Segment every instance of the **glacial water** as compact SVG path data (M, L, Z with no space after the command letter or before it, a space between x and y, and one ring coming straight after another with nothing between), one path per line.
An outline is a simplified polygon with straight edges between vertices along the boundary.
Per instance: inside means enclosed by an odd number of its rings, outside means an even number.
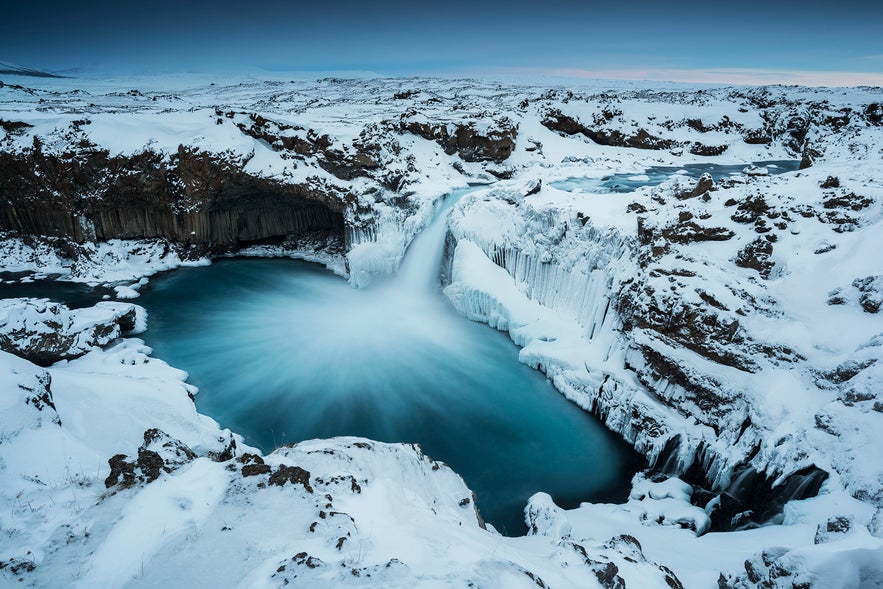
M527 499L537 491L549 492L560 506L573 507L581 501L625 499L632 474L644 464L635 452L590 415L563 398L541 374L518 362L518 349L505 334L457 315L438 290L438 276L445 226L444 214L412 244L398 275L385 284L360 290L315 264L283 259L237 259L217 261L208 267L185 268L154 277L138 302L149 310L149 330L143 335L157 356L186 371L199 390L196 407L266 451L286 442L354 434L386 442L418 442L429 456L450 464L476 493L482 516L501 531L512 535L526 532L523 511Z
M21 273L0 273L0 299L7 298L29 297L34 298L46 298L63 303L71 308L81 308L91 306L107 297L111 297L115 293L112 289L100 286L92 286L82 283L56 281L44 279L31 279L28 273Z
M629 193L645 186L656 186L676 175L697 179L704 173L710 173L716 181L731 176L740 176L747 164L727 165L699 163L686 165L679 167L669 167L657 166L648 168L644 172L635 174L615 174L597 178L584 177L568 179L550 183L552 187L570 192L605 193ZM769 175L774 175L797 170L800 162L796 160L773 160L775 161L755 162L755 166L766 167Z

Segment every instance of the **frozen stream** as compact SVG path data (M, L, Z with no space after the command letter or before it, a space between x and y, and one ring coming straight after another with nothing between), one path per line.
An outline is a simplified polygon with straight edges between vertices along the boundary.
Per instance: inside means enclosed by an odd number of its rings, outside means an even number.
M676 175L697 179L705 173L710 173L716 182L729 177L742 176L747 164L730 165L726 164L695 163L677 167L653 166L640 173L635 174L623 173L597 177L572 178L550 183L553 187L570 192L602 193L629 193L645 186L656 186ZM773 160L775 161L755 162L755 166L765 168L769 176L797 170L800 162L796 160Z
M438 290L437 279L447 216L439 214L435 223L415 240L398 275L385 285L359 290L317 265L289 260L241 259L218 261L207 267L181 269L156 277L138 302L149 310L149 330L144 336L159 357L189 372L191 382L199 387L198 409L267 451L280 444L317 437L356 435L389 442L419 442L428 455L451 465L477 494L482 516L508 534L525 532L522 511L529 496L538 491L549 492L562 506L574 506L583 500L625 499L632 474L642 465L642 459L594 418L563 398L541 374L518 362L518 349L504 334L456 315Z

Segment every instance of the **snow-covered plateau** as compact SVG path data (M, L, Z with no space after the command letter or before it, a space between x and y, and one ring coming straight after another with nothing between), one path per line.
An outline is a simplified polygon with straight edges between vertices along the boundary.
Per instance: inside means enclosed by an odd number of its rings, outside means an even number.
M628 502L562 509L540 492L525 507L528 536L505 537L483 522L460 476L414 446L351 438L304 441L263 454L195 409L187 375L156 358L136 334L150 326L144 310L130 302L109 302L78 310L43 299L0 300L0 587L343 587L866 588L883 586L883 127L883 92L880 88L718 87L599 82L572 86L432 79L310 80L168 77L101 80L7 78L0 86L0 268L5 280L44 279L106 285L121 299L135 299L154 273L227 255L290 256L322 263L360 288L396 272L412 239L431 221L444 194L480 185L456 203L449 218L439 282L459 313L507 332L521 349L519 360L545 373L559 391L629 441L652 465L634 478ZM742 172L720 176L689 174L691 164L737 165ZM614 191L597 188L619 174L632 184ZM659 168L671 171L661 183L648 181Z

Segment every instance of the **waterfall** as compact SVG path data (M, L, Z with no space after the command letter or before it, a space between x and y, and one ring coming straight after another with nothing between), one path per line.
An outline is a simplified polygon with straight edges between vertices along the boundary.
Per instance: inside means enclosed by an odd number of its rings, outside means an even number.
M395 288L411 292L433 292L437 290L442 261L447 224L451 210L458 200L467 194L476 190L481 187L471 187L453 191L445 196L439 205L430 224L420 233L413 240L407 249L403 260L393 281Z

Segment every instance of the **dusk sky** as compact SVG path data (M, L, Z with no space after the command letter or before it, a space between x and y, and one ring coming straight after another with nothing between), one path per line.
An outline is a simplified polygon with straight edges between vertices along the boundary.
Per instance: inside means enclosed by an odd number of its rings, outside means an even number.
M183 71L369 71L384 75L558 75L721 82L746 81L800 83L815 80L883 85L883 1L846 0L822 3L806 1L717 3L712 1L649 2L571 2L560 0L486 2L451 0L441 3L412 0L272 2L220 0L198 4L164 0L140 3L96 0L85 2L7 2L0 19L0 62L55 71L133 73Z

